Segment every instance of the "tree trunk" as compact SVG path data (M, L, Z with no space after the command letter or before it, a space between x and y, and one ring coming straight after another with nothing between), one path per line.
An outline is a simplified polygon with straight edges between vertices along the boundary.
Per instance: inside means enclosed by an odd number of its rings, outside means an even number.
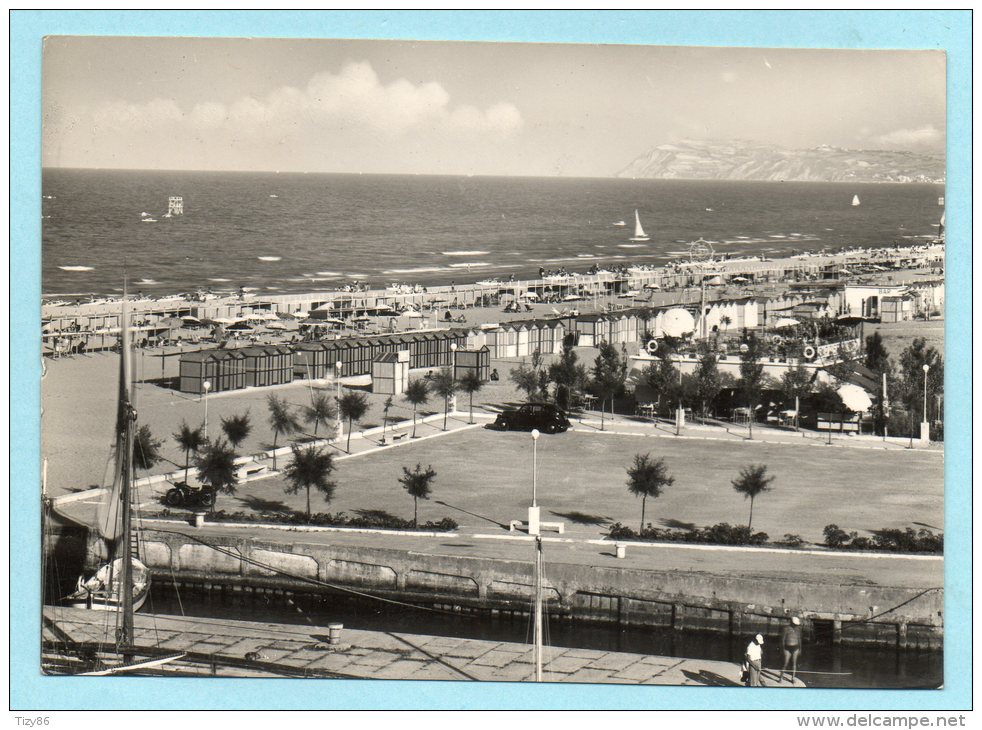
M414 528L418 528L418 500L414 495L414 517L413 524Z
M643 496L642 501L642 505L641 522L639 530L639 538L644 528L644 519L646 503L646 496Z
M445 432L447 429L447 422L449 406L449 398L445 396L445 409L443 429Z
M474 423L473 418L473 392L471 392L469 396L469 406L470 416L469 423L472 424Z
M751 496L750 517L748 523L748 530L750 530L752 526L753 509L754 503L754 498L755 497Z
M605 411L604 406L605 400L601 400L600 406L601 418L601 431L605 430L604 429Z
M277 470L276 459L276 453L278 433L277 431L274 431L273 454L273 470L275 471Z
M416 438L416 406L414 403L413 414L413 427L412 438Z
M309 483L306 488L306 500L307 522L309 523L311 519L310 489Z
M753 422L755 413L752 404L748 407L749 413L748 418L749 438L752 439L753 437Z
M346 450L350 455L350 444L352 427L353 423L352 418L349 417L349 424L347 440L347 445Z
M185 454L186 458L185 475L185 483L187 483L190 461L190 450L186 448Z

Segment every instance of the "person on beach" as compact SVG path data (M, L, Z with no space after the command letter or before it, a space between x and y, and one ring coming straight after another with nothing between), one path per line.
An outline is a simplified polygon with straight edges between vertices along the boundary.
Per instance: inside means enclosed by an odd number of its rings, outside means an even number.
M748 687L759 687L763 686L761 679L762 659L762 649L764 641L762 634L757 634L754 638L748 645L745 651L744 660L749 672Z
M801 622L799 618L795 616L790 618L790 624L783 629L782 638L782 646L784 658L783 666L779 676L779 683L783 682L783 677L787 669L790 661L792 667L790 680L793 685L796 678L797 664L802 641L801 632Z

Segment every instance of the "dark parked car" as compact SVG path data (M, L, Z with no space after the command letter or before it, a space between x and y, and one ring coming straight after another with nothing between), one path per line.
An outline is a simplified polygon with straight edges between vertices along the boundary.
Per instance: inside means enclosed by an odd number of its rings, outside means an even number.
M554 405L547 403L527 403L516 409L510 409L499 414L492 427L501 430L520 430L529 431L536 429L549 434L565 432L571 425L563 411Z

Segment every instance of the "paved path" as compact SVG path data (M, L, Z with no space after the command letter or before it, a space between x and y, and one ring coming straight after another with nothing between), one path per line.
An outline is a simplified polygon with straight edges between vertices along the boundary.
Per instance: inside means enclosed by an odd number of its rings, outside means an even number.
M524 644L413 634L343 629L341 645L328 646L326 627L285 625L215 619L139 614L135 616L135 645L157 651L189 652L195 659L206 661L211 657L243 665L242 673L250 671L244 655L259 652L254 668L275 673L278 668L285 674L305 673L314 676L372 679L404 679L482 681L534 681L532 646ZM546 647L543 653L543 681L630 684L739 686L740 666L734 663L595 650ZM103 642L105 613L45 606L43 640L55 642L70 639L84 644ZM777 686L776 678L764 679L769 686ZM799 679L794 686L805 686ZM792 686L787 678L783 686Z

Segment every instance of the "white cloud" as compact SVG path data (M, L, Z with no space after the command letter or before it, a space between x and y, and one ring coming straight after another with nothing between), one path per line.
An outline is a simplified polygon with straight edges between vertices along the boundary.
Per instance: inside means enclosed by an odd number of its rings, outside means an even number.
M432 81L415 84L405 79L383 83L369 62L348 62L337 72L316 73L303 88L279 87L262 98L242 97L227 105L211 101L197 104L185 114L172 100L155 99L143 104L116 101L105 104L93 111L93 122L104 130L153 131L166 124L175 132L185 129L192 132L228 135L237 138L280 140L284 135L302 132L321 134L335 130L367 130L389 136L397 136L413 132L511 134L523 125L521 112L511 103L499 102L483 110L471 105L453 105L450 96L441 84Z
M886 147L900 147L904 148L917 147L935 147L941 144L944 139L943 132L937 129L932 125L927 125L920 128L900 129L874 137L873 141L877 144Z

